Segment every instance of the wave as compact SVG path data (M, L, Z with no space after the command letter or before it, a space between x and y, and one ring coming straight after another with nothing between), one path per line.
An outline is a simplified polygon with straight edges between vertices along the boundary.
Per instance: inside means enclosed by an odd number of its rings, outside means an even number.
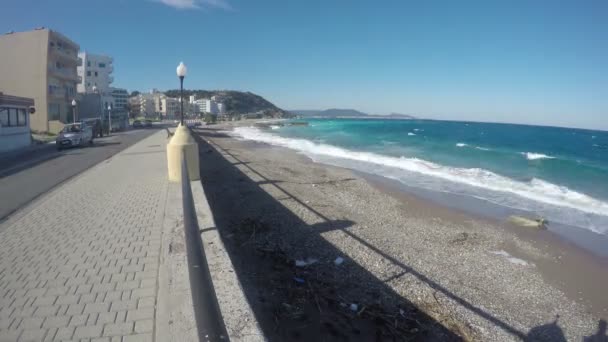
M488 148L478 146L474 146L475 149L485 151L490 151L490 149ZM459 147L469 147L471 146L465 143L457 143L456 146Z
M282 127L278 125L270 125L269 127L274 130L279 129Z
M325 162L370 172L400 180L404 171L431 177L448 183L441 183L434 187L432 182L425 181L420 183L432 190L465 193L497 204L525 210L536 210L530 206L537 207L540 213L545 210L555 213L567 224L580 225L570 218L571 214L550 206L574 209L583 213L581 221L588 222L588 215L608 216L608 203L559 185L535 178L527 182L519 181L479 168L460 168L446 166L417 158L392 157L370 152L354 151L327 144L319 144L308 140L283 137L261 131L253 127L238 127L228 133L238 138L257 141L288 148L302 152L317 161L321 158ZM606 228L595 228L596 224L586 227L601 234L608 233ZM450 186L445 184L460 184L460 186ZM533 205L538 202L543 205ZM401 169L401 173L394 172ZM371 164L379 166L374 168ZM416 180L415 177L408 180ZM483 192L474 189L484 190Z
M541 153L525 152L521 152L519 153L523 155L529 160L550 159L555 159L555 157L546 155Z
M409 131L407 135L410 136L414 136L417 134L410 132Z

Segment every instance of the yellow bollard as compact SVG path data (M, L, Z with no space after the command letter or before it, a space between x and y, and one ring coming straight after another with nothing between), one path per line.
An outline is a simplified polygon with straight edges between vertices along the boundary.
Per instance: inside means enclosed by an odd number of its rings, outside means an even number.
M181 160L182 152L183 150L186 159L190 181L200 180L199 165L199 160L198 145L192 136L189 129L185 126L179 125L176 130L173 136L167 145L168 177L171 182L181 182Z

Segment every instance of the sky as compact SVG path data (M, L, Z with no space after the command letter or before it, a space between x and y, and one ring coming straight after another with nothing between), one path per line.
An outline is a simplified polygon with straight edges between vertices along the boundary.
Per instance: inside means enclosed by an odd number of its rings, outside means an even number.
M608 1L531 1L523 0L497 1L264 0L1 0L0 32L29 30L41 25L59 31L79 44L82 50L114 56L114 86L132 90L173 89L180 85L174 70L181 60L189 67L184 86L189 89L229 89L251 91L264 97L284 109L352 108L373 114L404 113L425 118L538 124L603 129L608 130Z

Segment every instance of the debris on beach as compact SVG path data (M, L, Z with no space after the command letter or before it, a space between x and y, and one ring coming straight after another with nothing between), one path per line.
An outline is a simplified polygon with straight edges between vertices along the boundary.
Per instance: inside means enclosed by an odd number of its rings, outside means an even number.
M344 261L345 260L341 257L337 257L334 261L334 264L337 266L341 265Z
M358 311L358 305L353 303L350 306L350 310L355 312Z
M305 260L295 260L295 266L298 267L305 267L313 264L317 262L319 260L317 259L312 258L308 258Z
M305 280L301 278L297 277L294 277L293 279L296 283L303 284L305 283Z
M543 229L547 229L548 222L549 221L543 218L533 219L532 219L514 215L509 217L509 222L524 227L536 228Z

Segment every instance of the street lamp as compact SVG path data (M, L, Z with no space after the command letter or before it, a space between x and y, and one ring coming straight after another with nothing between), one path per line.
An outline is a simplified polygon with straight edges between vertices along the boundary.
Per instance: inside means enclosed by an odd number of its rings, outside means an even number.
M111 123L111 104L108 104L107 111L108 109L108 116L109 126L108 135L110 134L112 126Z
M71 103L72 107L73 121L73 123L76 123L76 116L75 112L76 106L77 104L75 99L73 99Z
M178 66L176 71L178 76L180 80L180 94L181 114L181 124L183 127L184 121L183 123L184 118L183 103L183 81L187 73L187 68L182 61Z

